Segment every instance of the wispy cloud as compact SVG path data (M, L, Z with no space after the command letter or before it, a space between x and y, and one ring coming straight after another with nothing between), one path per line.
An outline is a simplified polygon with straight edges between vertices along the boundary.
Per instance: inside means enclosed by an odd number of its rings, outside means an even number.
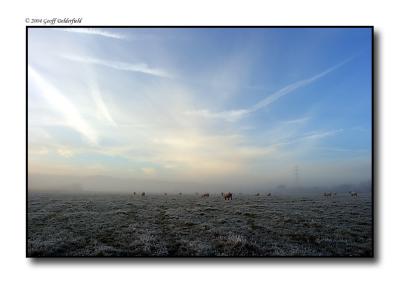
M344 130L342 129L334 129L336 130L322 131L316 131L304 134L304 135L290 139L273 144L273 146L280 146L292 144L302 142L309 140L317 140L325 138L336 135Z
M218 112L212 112L206 109L202 109L200 110L196 110L186 111L185 114L189 115L205 117L205 118L222 119L229 122L234 122L251 112L247 109L243 109L233 110Z
M288 85L262 100L250 108L251 111L256 111L269 105L276 101L282 97L287 95L300 88L308 85L327 75L338 68L342 66L346 63L352 59L348 59L318 74L306 79L298 81L294 83Z
M333 130L321 132L312 132L307 134L300 138L301 139L303 140L308 139L319 139L335 135L343 131L343 129L335 129L337 130Z
M102 118L104 118L107 123L115 127L117 125L114 120L110 113L110 112L103 98L96 82L92 82L90 86L91 94L95 102L98 113L100 114Z
M145 63L130 63L117 61L105 60L97 58L90 57L86 57L71 55L62 55L63 58L73 61L83 63L93 64L102 66L118 70L134 72L137 72L153 76L161 77L166 78L170 78L174 76L162 69L158 68L153 68L149 66Z
M342 153L369 153L369 150L365 149L353 149L343 148L325 147L319 147L317 148L326 151Z
M281 123L288 124L298 124L306 122L311 119L309 118L311 117L304 117L300 118L291 120L284 121Z
M66 125L74 129L80 133L87 138L89 142L93 144L97 144L97 135L93 128L83 119L80 113L75 105L69 100L57 89L40 75L34 68L28 65L28 73L30 77L37 86L39 88L41 96L50 104L53 109L62 114L65 120Z
M70 158L74 156L74 152L70 149L66 148L61 148L57 150L57 154L66 158Z
M281 98L293 92L302 87L308 86L319 79L325 76L342 66L354 58L352 57L324 71L309 78L298 81L294 83L288 85L275 92L269 96L250 107L241 109L224 111L218 112L213 112L206 109L187 111L186 114L200 116L207 118L213 118L222 119L229 122L233 122L238 120L249 114L259 110L266 107L275 102Z
M118 33L112 32L108 30L104 29L90 28L66 28L60 30L67 32L85 34L90 35L99 36L116 39L119 39L122 40L127 38L123 35Z

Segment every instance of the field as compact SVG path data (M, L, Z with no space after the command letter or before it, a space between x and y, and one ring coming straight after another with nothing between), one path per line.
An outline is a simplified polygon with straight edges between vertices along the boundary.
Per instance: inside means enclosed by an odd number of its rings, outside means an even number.
M215 194L206 199L194 194L173 195L151 194L144 196L121 194L60 194L28 193L28 226L27 246L28 256L372 256L372 221L371 196L363 193L356 199L344 193L331 197L325 197L320 194L299 196L281 195L266 196L264 193L259 196L234 193L233 200L225 200L219 195Z

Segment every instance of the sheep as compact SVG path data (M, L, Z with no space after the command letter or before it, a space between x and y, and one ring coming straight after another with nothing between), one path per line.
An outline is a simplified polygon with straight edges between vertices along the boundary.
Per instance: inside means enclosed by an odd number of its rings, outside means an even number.
M350 197L358 197L358 193L356 192L350 192L348 193L352 196Z
M232 200L233 194L230 192L226 193L223 193L224 200Z

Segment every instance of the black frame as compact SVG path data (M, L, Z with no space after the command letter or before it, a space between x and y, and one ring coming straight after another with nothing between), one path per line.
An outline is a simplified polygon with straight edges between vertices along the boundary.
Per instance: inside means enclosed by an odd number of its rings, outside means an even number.
M26 170L25 175L26 181L25 204L26 205L25 212L26 217L25 224L26 229L25 244L26 258L37 259L99 259L158 259L204 259L215 260L219 259L223 260L230 259L283 259L340 259L353 260L368 259L374 259L376 254L376 249L375 238L376 234L375 217L375 184L377 181L375 178L375 150L378 150L378 146L375 142L375 123L377 123L375 116L375 108L378 108L378 102L375 93L376 84L375 79L375 36L374 26L366 25L357 25L349 26L345 25L331 26L286 26L282 25L276 26L187 26L162 26L158 25L140 26L109 26L97 25L93 26L75 25L55 25L51 26L31 25L26 25L25 38L26 42L25 49L25 87L26 91L25 98L26 103L25 106L26 115L25 128L25 135L26 139L25 143ZM362 28L371 30L371 121L372 130L371 133L371 184L372 188L371 197L372 221L372 254L369 256L30 256L28 253L28 35L29 29L35 28L93 28L183 28L242 28L311 28Z

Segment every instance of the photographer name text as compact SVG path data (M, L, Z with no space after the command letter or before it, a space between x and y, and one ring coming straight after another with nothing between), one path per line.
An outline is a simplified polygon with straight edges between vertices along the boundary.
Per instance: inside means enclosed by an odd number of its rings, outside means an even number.
M69 18L67 17L63 18L59 18L56 17L52 18L26 18L25 21L28 24L39 24L46 25L65 24L72 25L77 24L81 24L82 22L82 18Z

